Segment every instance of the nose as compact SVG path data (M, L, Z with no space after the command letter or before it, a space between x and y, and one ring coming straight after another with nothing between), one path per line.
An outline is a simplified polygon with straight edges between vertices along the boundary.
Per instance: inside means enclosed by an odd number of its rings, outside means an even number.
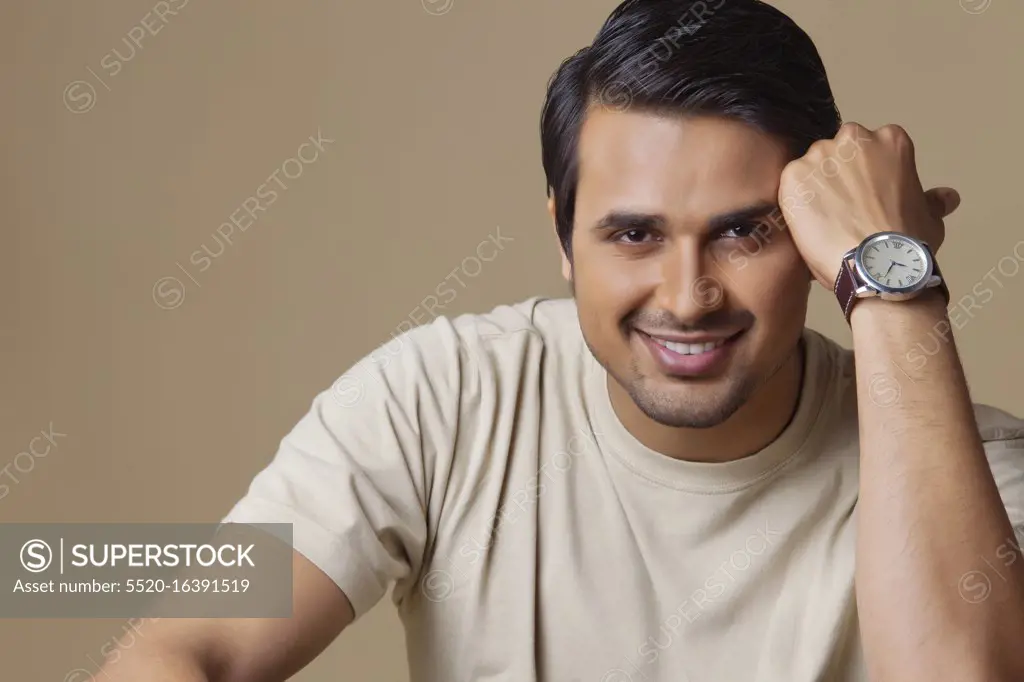
M693 325L709 314L721 308L724 304L726 290L721 275L713 265L709 267L704 258L700 244L695 240L678 240L673 248L662 253L661 270L661 280L657 290L655 303L659 308L671 312L682 324Z

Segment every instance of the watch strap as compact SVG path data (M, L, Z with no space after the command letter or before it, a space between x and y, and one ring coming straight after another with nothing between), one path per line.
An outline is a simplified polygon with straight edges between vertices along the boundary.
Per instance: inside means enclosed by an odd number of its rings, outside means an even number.
M834 292L848 324L850 323L850 315L856 300L856 291L861 283L859 278L851 263L850 254L846 254L842 260L834 286Z
M925 244L925 248L927 248L932 258L932 276L939 276L939 283L937 287L943 295L947 309L950 301L950 293L944 277L941 274L938 263L929 245Z

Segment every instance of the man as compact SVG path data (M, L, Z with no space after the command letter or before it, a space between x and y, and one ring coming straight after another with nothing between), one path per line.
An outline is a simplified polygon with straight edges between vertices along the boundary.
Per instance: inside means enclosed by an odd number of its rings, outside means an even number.
M841 122L817 52L807 35L777 10L754 0L628 0L614 11L592 45L564 62L549 85L541 129L550 208L573 300L530 299L477 315L441 318L402 335L355 364L336 386L320 395L226 520L294 523L294 616L287 620L163 620L108 673L116 680L278 682L300 669L391 587L406 629L412 680L785 682L962 680L1004 682L1024 679L1024 559L1024 421L971 401L947 319L948 289L937 266L946 217L960 201L953 189L922 190L909 135L896 125L873 130ZM804 327L807 297L815 282L833 291L854 335L851 352Z

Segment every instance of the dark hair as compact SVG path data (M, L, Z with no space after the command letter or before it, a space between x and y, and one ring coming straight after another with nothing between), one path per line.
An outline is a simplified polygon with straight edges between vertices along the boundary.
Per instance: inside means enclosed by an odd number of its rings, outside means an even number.
M564 251L571 261L571 237L578 177L577 144L585 113L594 105L675 115L715 115L737 119L784 141L794 158L801 156L815 140L834 137L842 123L819 54L809 36L781 11L759 0L625 0L608 17L592 43L564 61L549 81L541 121L542 158L549 196L554 195L556 228Z

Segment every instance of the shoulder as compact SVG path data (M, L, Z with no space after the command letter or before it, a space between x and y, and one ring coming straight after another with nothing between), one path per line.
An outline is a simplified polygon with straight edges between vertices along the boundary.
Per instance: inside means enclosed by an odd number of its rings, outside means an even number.
M582 340L575 303L572 299L558 299L536 296L518 302L502 304L483 312L437 317L425 323L394 334L356 362L335 382L332 391L343 400L361 399L364 392L381 389L392 398L412 398L414 394L449 390L456 393L481 380L533 370L540 358L555 354L565 357L578 357Z
M575 302L571 299L558 299L536 296L518 302L499 305L485 312L460 314L455 316L438 316L429 322L394 335L363 359L379 365L388 365L400 358L406 350L411 356L429 357L435 364L457 359L457 354L461 354L464 360L475 361L502 354L506 348L522 345L555 349L575 346L581 339Z
M985 404L975 403L973 409L987 459L1000 496L1016 535L1018 548L1024 541L1024 420L1002 409Z
M975 418L986 455L996 483L1008 507L1012 504L1019 511L1014 523L1024 522L1024 420L1002 409L986 404L977 403L973 405Z
M575 339L580 333L576 306L572 299L560 298L547 298L535 296L516 303L500 305L484 313L465 314L452 318L451 323L465 342L472 343L477 341L505 338L523 333L531 335L539 342L553 347Z
M1024 420L1002 409L982 403L974 403L974 412L979 431L983 441L986 445L990 444L994 449L1003 448L1015 448L1024 450Z

